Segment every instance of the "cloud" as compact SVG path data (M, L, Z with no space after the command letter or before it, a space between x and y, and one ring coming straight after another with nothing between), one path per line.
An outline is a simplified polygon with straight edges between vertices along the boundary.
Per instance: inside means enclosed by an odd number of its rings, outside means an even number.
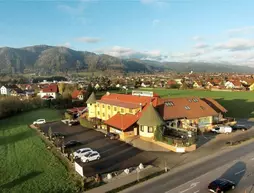
M158 19L154 19L152 22L152 23L154 26L160 23L160 20Z
M254 26L246 26L246 27L231 29L226 32L231 35L238 34L249 34L254 32Z
M161 61L163 57L161 51L157 50L145 51L137 51L133 49L125 47L118 46L114 46L110 48L108 48L100 49L94 52L96 52L100 54L105 54L117 57L124 58L135 58L143 60L152 60Z
M63 44L59 44L58 46L70 48L71 46L70 42L66 42Z
M79 37L81 38L77 38L76 41L80 42L91 43L97 43L101 41L101 39L96 37Z
M140 0L141 3L147 5L156 5L160 7L161 7L165 6L169 4L170 3L165 0L164 1L162 0Z
M58 5L58 8L64 12L71 15L81 15L85 12L84 11L85 8L83 3L81 3L76 6L71 6L64 4Z
M229 39L227 42L216 44L214 47L214 49L221 50L238 51L243 50L249 50L254 48L254 41L253 39L237 38L231 38L233 39Z
M192 40L197 41L202 41L204 39L200 36L194 36L193 35Z
M202 49L207 48L210 46L208 44L202 43L198 43L194 45L194 48L197 49Z

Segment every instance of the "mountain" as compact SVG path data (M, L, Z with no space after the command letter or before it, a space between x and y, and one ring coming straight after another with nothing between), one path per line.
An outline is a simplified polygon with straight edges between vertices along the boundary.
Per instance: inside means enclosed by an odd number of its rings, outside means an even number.
M105 70L110 69L131 72L148 72L168 70L183 72L195 71L196 72L250 72L254 73L254 68L243 66L236 66L225 64L218 64L194 62L183 63L175 62L163 62L135 59L123 59L103 54L99 55L91 52L76 51L65 47L42 45L38 45L21 48L14 48L6 47L0 48L0 73L21 73L29 71L32 72L44 72L49 73L79 70L88 70L92 71L97 70Z

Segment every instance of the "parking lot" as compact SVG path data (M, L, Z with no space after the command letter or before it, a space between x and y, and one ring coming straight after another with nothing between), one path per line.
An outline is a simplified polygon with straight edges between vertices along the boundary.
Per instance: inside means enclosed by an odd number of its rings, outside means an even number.
M71 140L79 140L83 144L72 149L76 150L80 148L88 147L100 153L102 159L87 163L82 163L79 159L77 161L83 168L84 175L88 177L99 173L101 174L133 167L138 166L140 163L152 165L157 158L154 154L149 152L143 151L128 144L124 142L117 140L112 140L105 138L104 134L93 129L85 128L79 125L71 127L61 122L54 122L41 125L41 129L46 133L48 132L48 128L51 126L52 132L59 132L65 134L66 136L64 139L65 143Z

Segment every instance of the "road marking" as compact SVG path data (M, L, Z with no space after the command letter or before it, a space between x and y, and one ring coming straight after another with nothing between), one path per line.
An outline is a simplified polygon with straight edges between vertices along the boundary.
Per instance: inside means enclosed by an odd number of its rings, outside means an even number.
M197 193L201 191L199 190L198 190L193 193Z
M237 175L246 171L244 170L246 169L242 170L238 172L235 173L235 175Z
M197 186L200 182L194 182L196 183L192 183L189 188L186 189L178 193L183 193L188 191L192 189Z

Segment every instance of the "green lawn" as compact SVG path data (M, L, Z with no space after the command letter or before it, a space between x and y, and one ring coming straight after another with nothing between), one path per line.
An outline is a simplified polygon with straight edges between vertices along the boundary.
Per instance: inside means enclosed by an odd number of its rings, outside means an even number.
M156 93L163 97L184 97L189 96L206 97L210 97L215 99L229 111L226 115L226 116L238 118L254 118L254 92L233 92L213 91L191 90L184 90L164 89L144 89L147 90L152 90Z
M6 119L0 121L0 172L1 176L0 181L0 192L17 193L36 193L43 192L47 193L64 192L75 192L75 186L69 177L68 171L62 163L55 157L51 151L47 149L40 137L36 135L36 131L26 126L38 118L44 118L48 121L53 120L57 120L61 118L60 114L56 110L42 109L35 111L25 113Z

